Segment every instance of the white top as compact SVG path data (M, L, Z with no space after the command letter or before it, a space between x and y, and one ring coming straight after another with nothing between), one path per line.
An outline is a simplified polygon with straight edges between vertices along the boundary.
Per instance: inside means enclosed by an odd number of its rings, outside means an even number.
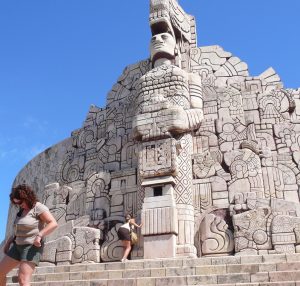
M119 227L127 229L130 231L130 224L131 223L127 222L125 223Z

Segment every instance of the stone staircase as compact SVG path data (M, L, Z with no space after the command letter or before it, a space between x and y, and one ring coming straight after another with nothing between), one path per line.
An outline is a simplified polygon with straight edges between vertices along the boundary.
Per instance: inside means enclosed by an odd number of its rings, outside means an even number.
M202 258L184 258L149 260L135 260L124 263L118 262L95 264L83 264L63 266L48 266L36 268L31 285L42 286L134 286L178 286L183 285L187 286L195 285L202 286L206 285L217 286L300 286L300 254L281 254L277 255L243 256L234 256ZM7 280L8 286L18 285L17 280L16 272L14 269L9 275Z

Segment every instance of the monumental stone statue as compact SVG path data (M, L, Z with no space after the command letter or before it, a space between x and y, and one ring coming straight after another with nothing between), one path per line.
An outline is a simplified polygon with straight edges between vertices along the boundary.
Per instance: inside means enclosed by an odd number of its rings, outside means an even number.
M249 76L247 64L218 46L197 47L197 37L194 17L185 13L176 0L150 0L150 14L149 21L152 34L149 59L127 66L107 96L106 106L102 109L92 105L82 127L72 132L71 137L49 148L30 161L20 172L13 185L26 182L36 189L40 198L49 208L59 223L59 230L47 237L43 261L50 264L70 264L86 262L104 262L117 261L122 258L122 245L117 236L117 231L124 220L124 214L131 213L143 222L138 244L133 247L132 258L160 258L184 256L197 257L223 255L264 254L273 253L300 253L300 90L285 89L277 73L271 68L257 76ZM11 208L8 215L7 236L12 233L12 223L17 211Z

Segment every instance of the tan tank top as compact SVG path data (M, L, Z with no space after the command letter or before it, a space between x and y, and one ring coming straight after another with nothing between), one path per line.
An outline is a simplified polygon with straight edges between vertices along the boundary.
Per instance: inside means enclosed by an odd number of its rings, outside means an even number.
M22 215L19 217L17 216L14 222L14 232L16 237L15 240L17 245L33 244L35 238L39 232L40 230L44 228L44 223L39 219L39 215L46 211L50 212L49 211L48 207L39 202L37 202L33 208L25 215L20 214Z

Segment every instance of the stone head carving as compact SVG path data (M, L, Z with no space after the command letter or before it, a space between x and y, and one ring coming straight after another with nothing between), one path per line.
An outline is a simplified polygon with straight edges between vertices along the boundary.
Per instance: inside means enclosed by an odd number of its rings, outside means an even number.
M150 15L149 20L151 28L152 35L153 35L165 32L170 32L175 38L175 34L178 39L182 39L182 38L190 43L192 41L191 26L194 26L194 22L189 15L185 13L176 0L150 0Z
M151 61L154 62L160 58L164 58L170 60L175 58L175 53L176 41L174 37L169 33L162 33L155 35L152 37L150 45Z

